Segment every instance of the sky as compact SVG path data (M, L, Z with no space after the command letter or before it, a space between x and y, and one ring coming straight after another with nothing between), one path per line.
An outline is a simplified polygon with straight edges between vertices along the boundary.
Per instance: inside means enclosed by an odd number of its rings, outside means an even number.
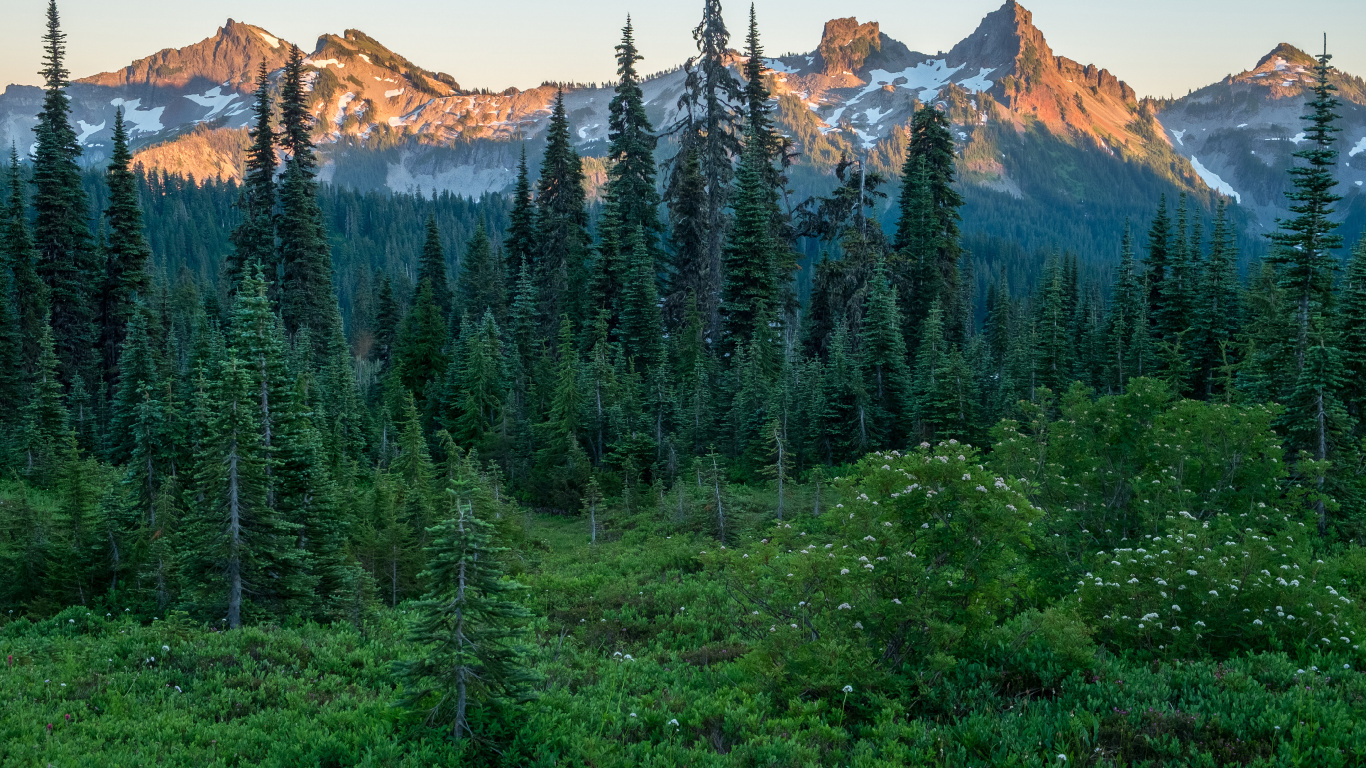
M211 36L229 17L261 27L310 51L318 35L356 27L424 68L449 73L465 88L532 87L545 80L600 82L614 77L613 50L626 14L632 14L645 72L666 69L681 63L694 49L690 31L700 16L702 0L323 0L58 0L69 47L68 67L75 78L115 69L167 47L181 47ZM1251 66L1279 42L1318 52L1326 29L1335 65L1348 72L1366 77L1366 0L1061 0L1023 0L1056 54L1105 68L1146 96L1181 95ZM1003 0L755 0L761 33L768 55L812 51L818 44L824 22L837 16L879 21L884 33L927 55L949 49ZM46 0L3 0L0 22L0 83L37 84ZM724 10L735 48L741 46L749 4L730 0Z

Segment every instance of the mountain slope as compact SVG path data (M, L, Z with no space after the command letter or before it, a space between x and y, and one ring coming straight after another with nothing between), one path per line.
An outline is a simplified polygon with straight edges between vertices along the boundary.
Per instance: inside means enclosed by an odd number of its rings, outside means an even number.
M1315 58L1284 42L1272 50L1252 68L1160 106L1159 117L1177 152L1189 159L1208 184L1236 198L1263 232L1274 228L1276 217L1285 215L1289 177L1286 172L1304 139L1304 120ZM1337 148L1341 154L1337 171L1340 184L1337 192L1348 197L1340 207L1359 218L1366 203L1360 192L1366 181L1366 81L1334 70L1331 78L1341 102ZM1354 220L1350 228L1354 231L1361 227Z

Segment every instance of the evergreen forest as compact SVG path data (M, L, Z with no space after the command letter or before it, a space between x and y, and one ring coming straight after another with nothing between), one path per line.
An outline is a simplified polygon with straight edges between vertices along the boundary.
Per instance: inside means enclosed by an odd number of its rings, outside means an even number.
M0 197L0 495L0 765L391 766L1348 766L1366 763L1366 549L1366 241L1348 242L1335 206L1340 143L1329 53L1320 56L1280 228L1249 257L1237 207L1224 197L1150 200L1151 215L1112 234L1118 253L1049 253L1032 244L964 236L965 196L945 106L925 103L916 111L896 173L852 155L838 161L824 193L795 200L793 143L775 121L757 15L734 41L716 0L705 0L676 124L649 123L631 20L620 31L605 186L591 198L561 96L538 157L523 151L513 194L479 199L360 193L320 183L305 56L296 46L281 73L259 72L243 182L205 182L148 172L134 162L121 112L107 169L84 173L69 113L66 37L50 0L42 61L45 94L31 153L10 150Z

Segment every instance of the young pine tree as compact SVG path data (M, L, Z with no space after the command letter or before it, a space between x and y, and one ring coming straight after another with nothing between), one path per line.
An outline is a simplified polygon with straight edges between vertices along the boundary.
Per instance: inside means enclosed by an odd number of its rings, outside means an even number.
M430 215L427 221L425 239L419 261L418 276L419 284L425 281L430 284L433 298L440 310L442 317L449 321L453 316L455 297L450 287L445 253L434 215Z
M414 607L415 616L409 628L409 641L419 647L416 657L399 662L395 669L404 687L402 703L425 713L428 724L448 725L456 742L476 735L471 725L471 704L485 704L495 701L519 701L526 697L530 678L517 641L530 614L512 598L526 588L506 578L500 556L506 549L496 546L492 526L477 515L468 493L469 479L455 479L446 490L442 505L443 521L429 529L430 543L426 548L427 566L420 577L427 586L422 599Z

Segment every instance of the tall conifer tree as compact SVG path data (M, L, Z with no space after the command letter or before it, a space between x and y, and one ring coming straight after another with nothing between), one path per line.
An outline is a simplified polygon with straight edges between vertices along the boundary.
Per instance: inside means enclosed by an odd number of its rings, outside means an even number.
M116 110L112 141L111 161L106 173L110 201L105 211L108 236L104 250L105 264L99 319L104 385L101 389L101 402L108 397L117 375L119 356L127 323L134 310L134 301L146 290L151 252L144 233L142 213L138 199L137 180L130 167L131 157L128 147L123 108Z
M227 257L225 275L230 290L234 290L252 263L262 266L272 301L279 302L278 252L276 248L276 205L277 137L272 126L272 99L267 65L264 61L259 65L253 109L253 123L248 134L251 141L247 153L238 205L242 220L232 234L233 249Z
M77 374L87 378L97 362L95 318L96 295L100 285L98 255L88 226L89 204L82 182L78 161L82 150L69 120L71 107L65 90L69 82L65 62L66 47L55 0L48 1L47 28L44 38L44 99L36 127L32 182L34 189L33 205L35 214L33 235L38 257L38 270L49 291L50 322L62 380L68 386Z

